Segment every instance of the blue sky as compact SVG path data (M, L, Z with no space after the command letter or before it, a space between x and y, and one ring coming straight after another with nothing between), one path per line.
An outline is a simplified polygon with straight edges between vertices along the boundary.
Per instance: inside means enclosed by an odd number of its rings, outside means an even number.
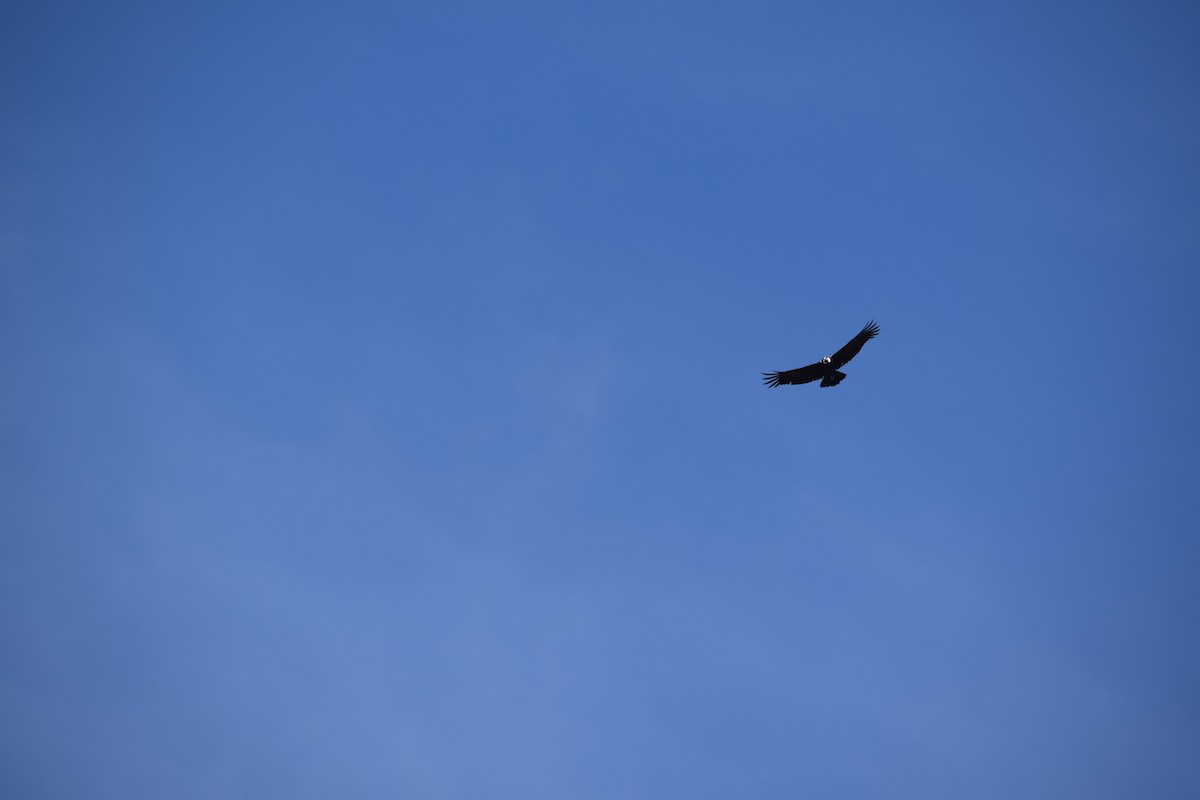
M1200 617L1195 346L1200 285L1200 14L1186 3L642 3L8 3L0 16L0 686L0 793L21 798L795 798L1191 798L1200 795ZM759 372L801 366L834 351L872 317L882 326L835 389L761 387Z

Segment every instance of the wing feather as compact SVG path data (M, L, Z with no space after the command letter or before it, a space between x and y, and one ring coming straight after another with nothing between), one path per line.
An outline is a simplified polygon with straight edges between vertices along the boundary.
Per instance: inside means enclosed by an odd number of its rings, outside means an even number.
M855 357L865 344L865 343L879 334L879 326L873 321L869 321L863 329L844 346L831 356L831 366L835 369L839 369Z
M767 373L763 373L763 380L767 387L774 387L786 384L802 384L821 379L823 375L822 364L814 363L797 369Z

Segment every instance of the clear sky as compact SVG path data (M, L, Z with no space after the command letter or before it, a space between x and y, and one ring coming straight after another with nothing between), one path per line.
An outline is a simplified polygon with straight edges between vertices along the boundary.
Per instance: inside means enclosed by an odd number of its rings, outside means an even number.
M11 798L477 798L484 800L642 798L1187 799L1200 797L1200 517L1196 300L1200 299L1200 12L1193 2L1056 2L211 2L6 2L0 18L0 795ZM761 386L760 372L800 367L836 350L871 318L882 326L836 388Z

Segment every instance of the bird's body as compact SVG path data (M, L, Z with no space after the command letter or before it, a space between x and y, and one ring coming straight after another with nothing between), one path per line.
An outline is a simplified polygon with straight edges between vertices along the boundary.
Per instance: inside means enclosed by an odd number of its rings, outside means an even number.
M865 343L878 334L880 328L871 320L854 338L832 355L824 358L818 362L793 370L763 373L765 385L772 388L783 384L802 384L819 380L822 388L837 385L847 376L839 370L859 352Z

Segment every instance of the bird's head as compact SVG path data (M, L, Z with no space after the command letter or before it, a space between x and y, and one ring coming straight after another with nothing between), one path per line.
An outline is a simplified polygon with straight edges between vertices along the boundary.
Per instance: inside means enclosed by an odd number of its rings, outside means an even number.
M832 360L831 357L825 357L823 358L822 358L820 363L825 364L831 364Z

